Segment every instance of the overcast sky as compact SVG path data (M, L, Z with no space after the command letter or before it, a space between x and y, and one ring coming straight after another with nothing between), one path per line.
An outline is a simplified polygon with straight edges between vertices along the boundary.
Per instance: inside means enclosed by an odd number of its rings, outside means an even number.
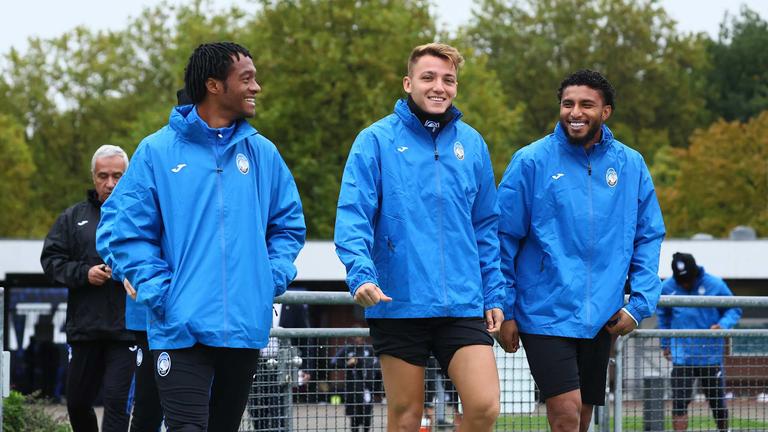
M0 53L7 53L12 45L22 51L26 49L26 41L28 37L35 36L47 38L57 36L79 25L84 25L93 29L119 29L124 27L130 17L136 17L145 6L159 4L159 0L3 0L2 8L3 12L0 16ZM768 0L661 0L660 3L679 24L679 29L686 32L695 32L704 31L716 38L723 15L726 11L734 15L738 13L741 4L746 4L764 19L768 18ZM439 16L438 22L453 28L464 23L470 18L473 0L433 0ZM235 3L245 7L253 4L248 0L212 0L215 5L224 5ZM181 0L171 0L175 5Z

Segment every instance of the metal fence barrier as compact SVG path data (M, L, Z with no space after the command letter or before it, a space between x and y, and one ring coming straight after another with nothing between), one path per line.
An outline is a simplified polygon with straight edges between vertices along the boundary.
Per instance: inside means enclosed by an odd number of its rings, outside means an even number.
M641 330L634 331L628 338L619 338L615 346L616 369L613 419L621 418L622 422L615 422L613 431L672 431L676 421L693 431L768 431L768 330ZM668 340L673 352L666 358L662 349L662 340Z
M688 430L717 431L716 415L722 417L722 407L727 408L728 428L732 431L768 431L768 329L704 330L662 330L640 329L616 341L609 374L606 407L595 413L593 431L673 431L674 414L687 413ZM313 328L299 329L277 328L271 331L270 345L262 351L248 404L241 422L240 431L386 431L386 402L377 360L373 355L366 328ZM496 345L495 350L501 385L501 414L495 426L498 431L548 431L545 405L539 402L537 389L531 376L523 347L517 354L506 354ZM461 419L461 404L450 381L440 373L435 362L426 371L424 432L452 431ZM15 323L11 349L32 349L25 342L33 333L38 344L43 328L51 333L40 340L58 343L63 307L40 307L32 314L33 304L23 303L10 308L11 323ZM723 367L695 368L675 372L676 386L672 384L673 365L663 356L661 338L669 338L681 346L690 345L704 357L723 348ZM717 307L734 306L768 308L768 297L723 297L674 296L661 298L660 306ZM288 304L352 305L352 299L347 292L288 292L275 301ZM722 393L718 393L717 383L722 383ZM691 399L688 405L676 401Z
M708 400L714 400L715 414L722 417L723 406L727 409L729 431L768 431L768 330L704 330L694 331L641 329L616 341L609 371L607 406L595 413L593 431L672 431L673 405L672 364L664 358L660 343L661 338L671 338L683 344L690 340L704 354L723 346L725 356L721 367L679 371L675 396L690 394L690 405L685 404L689 430L718 430ZM377 361L372 356L366 328L335 328L289 329L278 328L272 330L270 346L263 351L248 405L241 424L241 431L386 431L386 402ZM546 406L538 401L538 393L530 373L523 348L516 354L505 354L497 345L495 349L501 385L501 414L496 424L498 431L547 431ZM442 376L435 364L430 364L425 375L425 410L422 431L452 431L461 420L461 405L449 380ZM661 298L660 306L720 307L768 307L768 297L715 297L677 296ZM292 304L353 304L348 293L288 292L277 301ZM713 383L721 381L723 385L721 399ZM712 373L712 380L693 374Z

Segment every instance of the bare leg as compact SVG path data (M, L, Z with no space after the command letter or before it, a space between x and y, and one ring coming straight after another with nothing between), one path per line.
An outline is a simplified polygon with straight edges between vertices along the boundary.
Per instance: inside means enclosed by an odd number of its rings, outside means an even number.
M581 409L582 407L580 389L577 389L546 399L547 415L552 432L575 432L579 430L581 419Z
M424 367L416 366L405 361L389 355L381 355L380 360L383 380L387 401L387 432L413 432L419 429L423 410L424 396Z
M499 379L492 347L484 345L471 345L460 348L454 355L448 368L448 373L456 388L464 408L463 416L459 427L459 431L483 432L492 430L500 410L500 396Z

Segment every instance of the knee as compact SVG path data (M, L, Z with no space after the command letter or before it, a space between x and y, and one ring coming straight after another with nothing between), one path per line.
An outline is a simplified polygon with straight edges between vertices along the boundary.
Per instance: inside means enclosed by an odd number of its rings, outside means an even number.
M393 421L398 431L409 431L418 430L421 423L421 419L423 412L422 406L415 406L411 404L388 404L388 406L390 421Z
M581 418L581 403L577 400L563 400L556 404L547 405L548 416L553 430L577 430L579 426Z
M475 401L470 404L464 404L464 409L463 418L465 421L474 422L476 421L485 424L492 424L498 417L500 413L500 402L498 398L489 398L479 401Z

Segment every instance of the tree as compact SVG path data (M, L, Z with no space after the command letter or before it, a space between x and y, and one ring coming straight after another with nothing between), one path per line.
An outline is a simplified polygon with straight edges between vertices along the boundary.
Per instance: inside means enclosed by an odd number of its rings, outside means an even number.
M718 236L724 236L736 225L750 225L761 235L768 233L768 128L768 111L765 111L746 123L718 121L706 129L698 130L692 135L690 149L681 150L680 170L672 190L662 190L660 197L669 236L686 236L698 232L705 232Z
M0 128L3 132L0 136L0 163L0 200L3 206L3 210L0 214L0 237L27 237L32 231L31 220L28 207L32 200L31 185L32 179L36 176L34 163L25 139L23 128L13 119L0 113Z
M742 6L740 15L736 17L725 17L721 25L718 41L710 41L706 47L711 57L712 67L708 75L709 89L707 93L707 106L714 114L727 120L739 120L744 121L768 108L768 33L768 22L746 6Z
M503 174L515 151L526 144L525 138L522 134L522 125L525 108L525 104L519 103L513 108L506 106L503 88L495 72L488 67L488 56L478 52L457 39L452 42L462 52L465 59L465 66L459 74L458 94L455 100L455 104L466 116L462 119L481 133L489 148L497 182L501 180Z
M702 36L681 36L676 32L674 23L659 6L650 0L536 0L520 1L484 0L467 31L474 45L489 56L489 65L500 77L511 108L522 102L527 106L524 119L525 135L530 141L550 132L557 118L556 90L564 76L578 69L589 68L603 72L616 88L617 98L613 117L609 124L619 138L651 159L656 150L664 145L685 146L690 132L708 121L708 113L703 109L703 76L700 70L707 64Z
M295 176L304 207L310 238L331 238L335 219L335 211L341 177L347 154L358 132L376 120L391 112L396 99L403 94L401 82L406 70L407 57L413 47L435 39L435 27L426 1L397 0L382 2L296 0L275 2L263 1L261 11L239 36L246 46L255 47L252 52L263 92L258 99L256 126L269 138L274 141Z

